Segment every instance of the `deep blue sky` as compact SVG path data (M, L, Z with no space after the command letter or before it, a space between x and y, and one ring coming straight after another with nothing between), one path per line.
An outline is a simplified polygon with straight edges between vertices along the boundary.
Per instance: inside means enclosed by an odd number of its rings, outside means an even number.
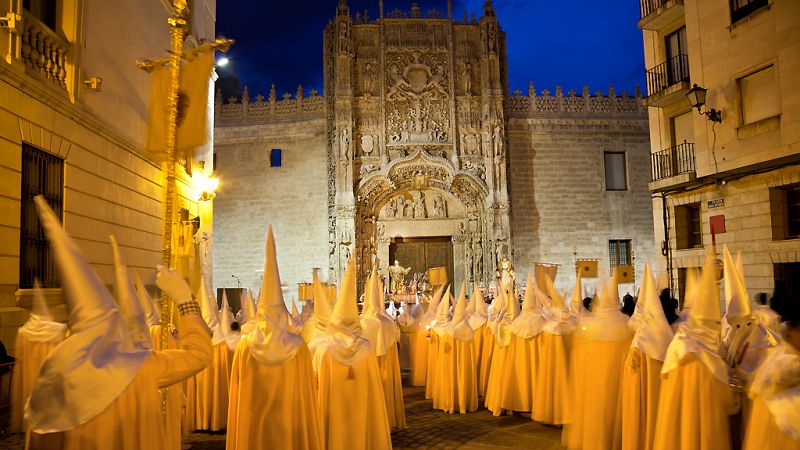
M642 34L635 24L639 17L639 2L635 0L494 0L494 5L500 24L506 33L509 64L509 83L512 91L518 88L527 93L528 81L533 81L538 92L548 88L552 93L558 83L566 92L572 88L580 94L583 84L588 84L590 91L607 91L609 83L613 83L617 94L625 90L632 94L635 84L644 85L644 71ZM217 34L237 40L228 55L234 63L229 67L254 96L260 92L267 96L271 84L275 82L279 98L285 90L294 94L299 83L308 91L312 87L322 92L322 30L334 14L338 0L222 0L217 3ZM484 0L453 0L453 17L460 21L465 9L479 18L482 14ZM378 18L378 0L348 0L351 12L368 10L371 18ZM398 8L409 12L412 0L385 0L385 13ZM417 1L424 13L434 7L446 13L446 0Z

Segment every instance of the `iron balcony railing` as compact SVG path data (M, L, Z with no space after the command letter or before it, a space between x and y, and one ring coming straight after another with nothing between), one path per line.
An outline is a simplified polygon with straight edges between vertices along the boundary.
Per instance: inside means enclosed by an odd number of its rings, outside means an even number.
M652 96L674 84L684 81L689 82L689 70L688 55L684 54L679 54L654 67L646 71L646 78L648 89L648 96Z
M644 18L654 11L660 7L664 6L668 0L640 0L640 13L641 13L640 17Z
M651 154L651 181L655 181L675 176L680 174L691 173L695 172L694 143L684 142L676 146L659 151L655 153Z

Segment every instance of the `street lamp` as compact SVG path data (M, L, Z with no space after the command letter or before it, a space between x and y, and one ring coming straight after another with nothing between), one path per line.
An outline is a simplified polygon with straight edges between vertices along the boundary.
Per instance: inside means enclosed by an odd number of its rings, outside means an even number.
M707 89L694 84L693 86L686 95L686 96L692 107L697 108L699 114L708 116L707 117L709 121L720 123L722 122L721 115L721 111L711 108L704 112L700 109L705 105Z

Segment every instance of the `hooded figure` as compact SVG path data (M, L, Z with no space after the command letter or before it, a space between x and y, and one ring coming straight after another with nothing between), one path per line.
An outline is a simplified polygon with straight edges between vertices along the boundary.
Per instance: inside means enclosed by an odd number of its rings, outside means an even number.
M406 422L397 343L400 337L400 330L393 320L386 312L383 306L383 288L374 268L367 282L363 312L361 318L361 325L364 335L373 345L377 358L378 366L381 376L389 424L392 429L406 429Z
M435 293L431 301L429 302L427 311L423 315L420 323L426 331L426 353L425 399L432 399L432 391L435 380L435 371L438 355L438 335L433 329L439 321L448 319L449 305L449 299L445 290L446 286L442 285ZM440 307L443 302L445 307Z
M232 326L234 321L234 317L230 308L226 292L227 291L223 290L222 299L222 304L218 314L220 322L220 327L224 336L226 344L230 352L233 352L241 337L240 331L233 330Z
M627 325L629 317L620 312L616 270L605 288L601 289L591 306L591 312L584 313L574 334L570 370L570 404L568 422L564 429L562 443L570 449L617 449L621 444L620 397L620 380L632 337Z
M312 341L317 333L324 333L328 322L330 318L333 307L331 300L328 295L328 290L321 282L316 272L312 273L313 281L312 285L313 289L313 299L314 304L312 316L304 323L301 333L303 340L307 345Z
M723 450L731 448L728 416L737 410L729 383L728 370L719 353L720 329L720 299L716 276L715 256L713 250L707 254L702 273L693 286L687 284L687 301L690 306L687 320L680 324L668 348L661 373L661 382L655 436L653 448L657 450L674 449L678 450L711 448Z
M474 332L467 320L466 313L467 309L464 284L462 283L459 296L454 309L452 317L443 328L437 325L436 331L439 338L439 348L437 362L435 385L433 391L433 407L451 414L457 412L462 414L476 410L478 406L477 391L477 369L475 357L473 336Z
M237 321L240 323L242 336L250 333L255 328L256 320L256 307L253 295L250 289L244 291L244 295L241 301L241 306L240 310L237 314Z
M15 350L16 362L13 370L11 400L11 418L10 433L17 433L27 431L27 426L23 420L23 408L32 391L39 374L40 368L50 352L64 339L66 331L66 324L54 321L48 309L46 299L37 279L34 283L32 303L32 308L29 319L18 329Z
M110 448L125 450L148 448L165 448L159 389L179 382L208 365L212 359L209 332L200 315L200 309L192 299L188 284L174 271L160 270L156 284L178 304L182 334L181 349L163 352L137 347L129 335L129 328L112 298L75 243L71 240L46 202L40 195L35 200L42 224L53 249L63 285L70 335L52 351L45 361L25 409L25 417L29 426L27 448L91 450Z
M195 406L194 429L217 431L225 428L227 420L228 394L232 362L232 357L226 341L226 333L221 325L216 301L210 295L204 280L201 276L198 297L204 319L212 332L213 359L211 365L199 373L195 377L194 406ZM192 396L190 392L186 401L191 401Z
M303 329L304 319L299 312L297 308L296 303L294 298L292 298L290 304L291 302L291 314L288 319L289 329L292 332L296 334L301 334Z
M502 287L499 296L493 301L493 308L496 315L494 322L494 347L485 400L485 405L495 416L499 416L505 411L530 411L531 394L530 389L530 380L526 380L519 377L519 373L530 373L530 358L525 356L516 361L518 351L522 354L520 339L512 333L512 324L520 314L519 305L514 292ZM519 368L516 367L517 361L523 365Z
M621 382L622 396L622 450L650 450L653 444L658 406L660 383L660 374L665 356L673 334L663 310L649 264L645 264L643 275L634 317L637 321L637 326L625 364Z
M568 370L570 342L575 329L575 325L565 304L563 297L555 288L549 276L544 276L545 292L549 297L549 306L543 307L542 314L546 322L536 339L537 347L536 373L534 379L531 419L536 421L549 424L560 425L565 424L568 404ZM578 302L580 305L580 285L578 284Z
M241 339L237 345L233 359L226 444L226 450L273 449L323 449L321 420L316 399L317 390L312 370L311 355L306 345L299 336L289 332L287 318L289 314L283 300L273 233L270 225L267 233L266 254L261 292L252 332Z
M311 344L314 367L318 376L319 386L318 403L323 422L323 447L331 450L346 449L358 450L391 448L390 429L381 376L373 346L363 335L358 316L355 277L355 260L351 258L345 272L336 303L324 334L315 337Z
M479 286L475 282L467 310L468 322L473 330L474 347L477 375L478 394L482 397L485 396L488 385L489 374L494 346L494 337L488 325L488 315L487 306Z
M415 361L417 360L416 353L418 353L417 342L417 337L420 328L417 319L413 316L411 308L404 298L401 302L399 313L395 319L400 331L400 337L398 343L399 362L400 367L409 371L408 381L414 386L416 368ZM421 381L420 385L424 384L424 376ZM426 361L422 359L423 366Z

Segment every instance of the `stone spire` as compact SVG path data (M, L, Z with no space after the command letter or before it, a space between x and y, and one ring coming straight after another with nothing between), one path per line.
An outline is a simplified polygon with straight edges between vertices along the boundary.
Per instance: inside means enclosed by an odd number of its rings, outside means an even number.
M492 2L491 0L485 0L484 7L484 16L489 17L494 17L495 13Z

